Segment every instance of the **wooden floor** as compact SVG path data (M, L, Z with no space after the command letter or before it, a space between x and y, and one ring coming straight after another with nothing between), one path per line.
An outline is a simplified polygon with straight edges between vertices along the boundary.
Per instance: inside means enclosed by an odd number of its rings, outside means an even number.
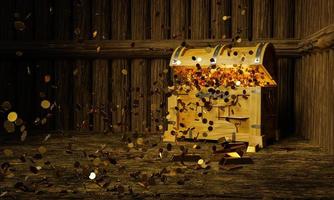
M204 160L208 160L211 154L212 143L197 143L202 148L198 149L193 148L194 143L186 143L172 144L172 151L167 151L165 143L161 143L158 138L144 137L144 145L132 148L128 148L128 142L118 136L98 134L70 134L75 136L63 135L54 133L47 141L43 142L47 134L36 136L28 136L26 141L22 143L16 140L2 139L0 149L0 159L2 175L0 173L0 199L132 199L217 199L302 198L334 198L334 157L327 155L318 148L309 144L301 139L291 138L270 146L255 154L247 154L252 158L254 163L235 168L220 168L217 162L209 162L210 169L196 169L196 163L181 163L169 161L173 154L179 154L181 145L188 147L190 153L199 153ZM91 181L88 176L94 169L97 170L97 178ZM48 151L40 157L38 150L41 145ZM14 155L5 156L3 152L6 148L13 151ZM159 156L159 148L163 148L162 160ZM6 171L6 162L9 162L10 166ZM39 166L43 168L39 170L35 169Z

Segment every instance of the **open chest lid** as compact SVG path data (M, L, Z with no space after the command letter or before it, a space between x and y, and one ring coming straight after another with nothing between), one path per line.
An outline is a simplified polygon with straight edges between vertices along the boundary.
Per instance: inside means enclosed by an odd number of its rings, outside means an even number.
M231 47L227 45L220 44L213 48L209 47L201 48L194 48L178 47L174 52L171 58L170 63L174 73L184 78L187 77L189 81L199 74L199 71L202 71L201 80L208 80L213 78L222 82L222 85L226 85L229 82L233 81L239 83L238 86L246 87L249 86L258 86L265 87L276 86L275 76L276 78L276 62L274 48L271 43L260 43L255 46L245 47Z

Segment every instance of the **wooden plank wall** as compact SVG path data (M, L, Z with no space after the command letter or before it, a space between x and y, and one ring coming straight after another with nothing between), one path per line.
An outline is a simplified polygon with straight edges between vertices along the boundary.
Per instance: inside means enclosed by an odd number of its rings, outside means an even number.
M334 132L333 123L334 116L333 112L334 108L331 97L334 92L333 66L334 60L334 49L319 49L305 52L301 59L298 60L295 67L294 81L295 87L295 115L296 133L301 135L308 139L313 143L319 145L332 154L334 154ZM316 0L310 0L311 4L305 4L304 1L298 0L296 2L296 7L302 7L303 13L296 9L296 35L303 38L329 25L334 23L334 14L332 11L334 8L334 1Z
M329 1L321 0L319 4L314 0L309 0L318 7L311 6L300 0L283 0L279 1L261 0L118 0L18 0L14 1L6 0L1 6L0 40L73 40L79 43L91 40L100 41L96 48L96 53L103 52L103 40L114 39L118 40L131 39L150 40L179 39L210 39L230 38L238 35L245 40L260 39L264 37L282 39L295 37L300 38L316 31L320 28L333 22L329 19L330 11ZM21 60L19 56L16 61L0 61L1 69L0 89L5 92L0 96L1 100L8 99L14 102L16 110L31 122L41 112L39 102L35 103L37 95L42 91L46 93L47 98L57 103L59 111L45 129L109 131L117 132L132 131L156 132L162 122L166 104L160 88L166 88L166 69L169 60L161 59L70 59L58 58L54 60ZM294 64L295 60L291 58L278 58L278 78L279 126L282 134L293 131L293 84ZM17 32L13 27L14 20L13 16L16 12L20 14L26 24L26 30ZM42 81L45 74L50 74L52 78L51 83L46 84ZM326 10L319 15L308 16L313 10ZM31 67L33 78L29 78L26 74L27 66ZM221 20L224 15L232 17L226 21ZM22 85L18 85L18 78L24 80ZM36 106L26 106L28 101ZM301 9L310 9L309 12L302 12ZM31 12L33 17L25 18ZM135 42L128 47L136 47ZM325 22L320 19L329 18ZM17 70L21 75L15 75ZM310 24L309 19L315 20ZM319 21L321 25L314 25ZM25 93L24 97L19 90ZM290 20L295 17L295 21Z

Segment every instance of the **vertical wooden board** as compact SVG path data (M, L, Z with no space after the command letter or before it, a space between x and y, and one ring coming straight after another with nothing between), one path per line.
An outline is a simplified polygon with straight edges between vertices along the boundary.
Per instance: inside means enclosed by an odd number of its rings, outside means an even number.
M170 0L170 16L171 24L170 22L171 35L171 39L184 39L189 37L188 32L189 34L189 18L188 20L189 12L189 1L185 0Z
M131 76L131 125L132 131L136 131L140 132L147 131L149 124L148 125L149 113L148 104L149 96L148 98L149 88L149 75L148 62L144 59L133 59L131 63L131 68L130 72ZM131 0L131 38L135 40L142 40L147 39L147 34L150 32L148 28L150 23L147 20L147 16L150 12L149 7L149 0ZM184 3L186 1L180 0Z
M14 37L14 14L14 5L15 1L11 0L7 1L4 1L0 7L0 17L1 21L0 26L0 40L12 40Z
M34 5L34 9L33 16L35 24L34 25L34 39L37 40L43 40L41 41L51 40L53 35L53 29L52 25L53 19L53 1L51 0L34 0L33 5Z
M168 69L168 61L161 59L151 59L150 85L150 89L151 105L150 109L151 117L150 121L151 123L151 132L162 132L163 120L166 110L166 100L164 97L164 89L167 87L166 82L166 75L163 70ZM169 32L167 28L169 25L168 11L169 9L169 1L163 0L155 0L151 2L151 39L156 40L164 39L168 39L169 35Z
M230 17L232 13L231 12L232 4L231 0L211 0L211 38L214 39L218 39L231 38L231 33L232 29L231 24L231 19L223 20L223 16Z
M298 75L299 72L300 74L301 68L302 58L298 59L297 58L295 64L294 77L294 97L293 95L294 103L294 121L295 133L296 135L300 135L300 131L298 126L297 123L299 123L300 107L300 81Z
M271 0L253 0L253 15L252 19L253 21L252 26L253 34L253 38L271 38L273 34L272 26L273 24L273 1Z
M92 130L93 126L92 117L93 113L91 109L92 107L92 68L90 60L76 59L73 64L75 68L72 68L71 72L73 79L73 105L76 109L75 110L73 106L74 112L74 124L78 130L85 131ZM91 23L91 0L82 0L78 1L73 1L72 16L73 23L72 24L72 29L71 35L73 35L73 39L78 42L81 42L90 38L92 34Z
M14 84L15 70L12 61L6 60L1 60L0 63L0 72L1 76L0 81L0 102L7 100L8 100L13 103L14 97L14 90L15 92ZM14 34L13 30L14 22L13 18L14 12L14 1L4 1L1 6L0 9L0 17L2 21L2 23L0 23L0 41L6 41L13 40L14 38Z
M294 34L295 38L301 38L301 19L302 15L301 4L302 0L295 0L294 3L295 10L294 19ZM275 30L274 28L274 32L275 34Z
M46 60L36 60L32 66L35 70L33 101L34 114L33 119L40 118L46 118L47 113L47 112L41 108L40 104L42 100L46 99L53 103L55 100L54 93L52 87L55 83L55 79L54 68L52 61ZM35 22L34 31L34 39L43 41L50 40L53 36L52 26L53 24L53 2L49 0L34 0L34 24ZM45 128L45 130L55 129L55 119L53 118L49 119L46 125L36 127L37 129L41 128ZM50 77L51 79L49 82L45 81L45 77Z
M210 1L208 0L195 0L191 1L191 20L191 39L202 39L209 38L210 24L210 16L211 18L210 11Z
M299 8L295 10L296 2L299 0L282 0L278 1L273 1L274 5L273 6L273 37L276 38L293 38L294 36L294 29L296 32L296 37L298 37L299 33L297 34L298 30L299 32L298 26L300 25L299 22L297 24L294 20L290 20L296 17L299 21ZM254 15L255 13L255 7L254 9Z
M22 40L33 39L33 29L34 31L33 22L33 13L34 9L31 0L15 0L15 7L14 20L16 21L20 21L24 23L24 27L25 27L22 31L18 30L14 33L16 33L16 39L18 40Z
M131 127L131 117L129 105L130 100L131 96L129 91L130 83L129 84L130 78L129 65L128 60L124 59L116 59L112 61L111 80L111 90L110 92L112 104L112 119L113 131L118 132L125 131L129 131ZM113 0L111 3L111 33L112 39L119 40L129 39L129 32L128 28L129 24L129 18L130 0L119 1L117 0Z
M109 88L109 61L106 59L98 59L93 61L92 68L92 85L92 93L93 107L98 111L94 113L93 127L94 131L98 131L100 132L104 131L108 131L109 117L109 94L108 96ZM92 2L92 38L102 42L102 40L106 40L110 38L110 18L109 14L110 10L110 6L109 1L105 0L97 0Z
M331 100L327 101L329 102L328 108L330 115L328 118L330 126L329 131L330 135L329 144L328 144L330 151L329 151L333 156L334 152L334 125L333 121L334 117L334 113L332 112L330 112L334 110L334 104ZM328 88L329 93L327 94L334 94L334 81L333 77L334 71L332 65L333 62L334 64L334 50L330 50L329 53L328 61L327 65L328 69L327 79L332 81L330 82L329 83L329 90Z
M253 11L252 10L253 4L253 0L232 0L232 37L239 36L242 38L245 38L251 40L252 38L252 15Z
M15 99L16 103L15 104L18 112L21 117L25 120L30 122L32 117L33 111L33 106L28 106L33 104L33 99L34 97L33 92L34 74L35 72L31 62L32 61L22 60L19 58L15 60L16 74L15 72L16 78L16 89L15 87L16 92ZM17 18L15 19L23 22L25 26L24 30L21 31L19 30L16 31L16 40L24 40L26 41L33 40L33 6L29 0L15 0L15 14Z
M54 67L55 69L56 88L55 90L56 102L58 106L58 110L56 124L57 129L62 130L66 130L73 129L73 89L73 82L72 76L73 70L71 64L67 61L63 59L60 59L55 61ZM71 15L71 2L65 0L55 1L54 8L54 40L70 40L71 23L70 25Z

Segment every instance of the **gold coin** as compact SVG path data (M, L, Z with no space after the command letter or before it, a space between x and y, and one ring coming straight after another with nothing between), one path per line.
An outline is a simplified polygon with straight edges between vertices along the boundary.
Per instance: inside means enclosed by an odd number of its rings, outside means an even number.
M200 165L204 164L204 160L203 159L199 159L198 162L199 166Z
M27 131L25 130L24 130L21 135L21 140L22 142L26 140L27 135Z
M14 24L14 26L17 31L21 31L25 30L26 26L24 22L22 21L15 21Z
M47 83L51 81L51 76L47 74L47 75L44 76L44 82Z
M94 37L92 38L96 38L98 33L97 30L95 30L92 35Z
M99 45L96 49L96 52L99 53L100 53L101 49L101 47Z
M50 105L50 101L46 100L44 100L41 102L41 107L44 109L46 109L50 108L51 104Z
M16 126L21 126L23 124L23 120L21 118L17 118L17 120L15 122Z
M143 145L144 141L143 138L138 138L137 141L138 146L139 145Z
M4 155L8 157L13 156L13 151L9 149L4 149L3 151Z
M7 120L4 122L4 126L5 130L9 133L11 133L15 132L15 124Z
M2 103L1 107L6 111L10 110L12 107L10 102L8 101L6 101Z
M41 146L38 148L38 152L42 154L44 154L48 151L47 150L44 146Z
M122 69L121 73L124 75L127 75L128 73L129 72L125 69Z
M15 122L17 120L18 116L16 112L10 112L7 117L8 121L11 122Z
M132 143L128 143L128 148L133 148L134 146L135 145L131 142Z

